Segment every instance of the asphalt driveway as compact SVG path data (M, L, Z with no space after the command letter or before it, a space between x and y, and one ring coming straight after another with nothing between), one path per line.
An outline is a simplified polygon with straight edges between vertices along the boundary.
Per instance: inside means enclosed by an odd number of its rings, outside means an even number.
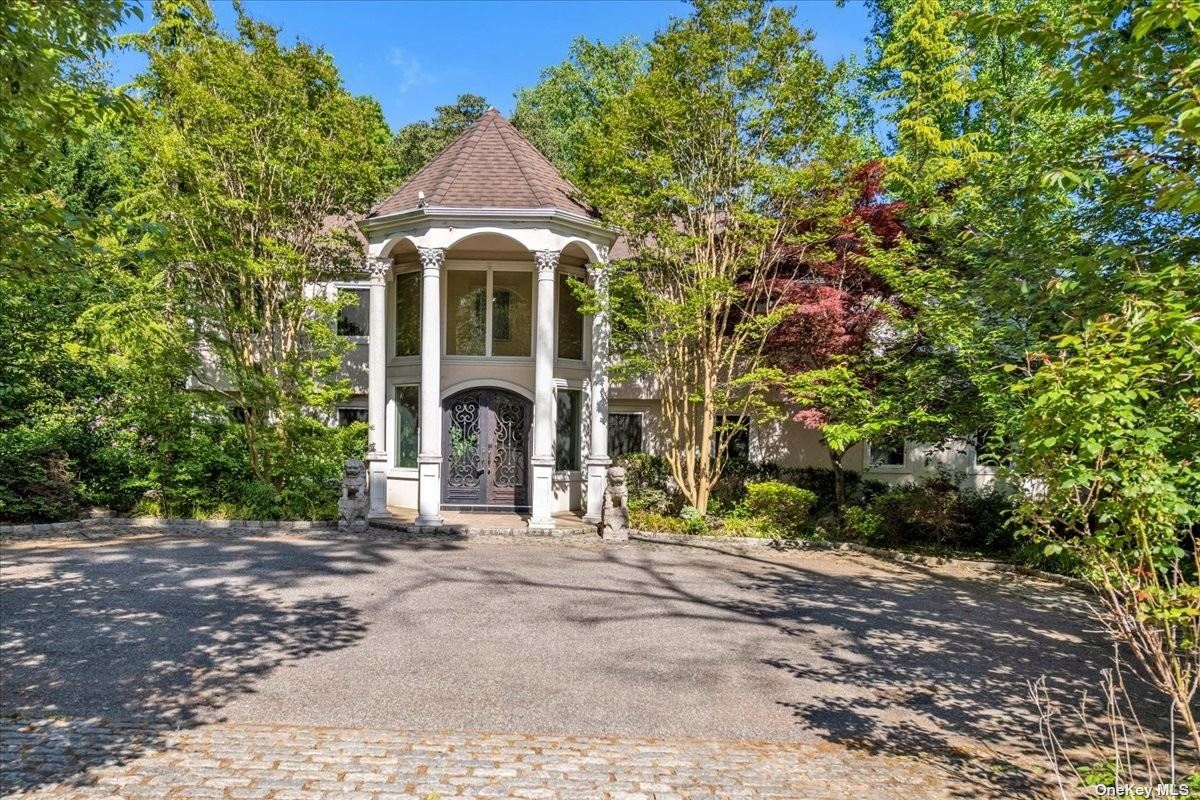
M725 554L691 546L470 540L348 541L272 537L256 539L167 539L5 546L0 572L0 714L98 718L168 726L212 722L618 736L683 736L725 740L826 743L936 763L967 781L1039 762L1035 721L1026 682L1042 674L1064 700L1092 686L1108 656L1102 640L1091 633L1078 596L1047 584L973 568L911 566L834 553Z

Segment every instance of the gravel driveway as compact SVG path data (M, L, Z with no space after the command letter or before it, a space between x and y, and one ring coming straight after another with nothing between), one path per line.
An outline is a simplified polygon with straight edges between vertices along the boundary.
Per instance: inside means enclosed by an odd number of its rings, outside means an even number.
M296 538L150 539L5 546L0 567L0 715L101 719L169 729L192 722L621 737L697 737L709 740L835 745L856 753L913 758L963 785L1014 784L1038 769L1036 721L1027 698L1026 680L1042 674L1065 699L1091 686L1108 657L1102 641L1091 632L1078 595L1047 584L971 567L922 567L825 552L728 554L692 546L534 540L349 541Z

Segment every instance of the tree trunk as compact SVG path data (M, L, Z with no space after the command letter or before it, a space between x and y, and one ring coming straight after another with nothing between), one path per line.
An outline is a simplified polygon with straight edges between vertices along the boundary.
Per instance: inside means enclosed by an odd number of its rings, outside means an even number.
M845 471L842 461L846 451L837 452L827 447L830 457L834 478L835 510L839 531L844 531L844 524L846 504Z

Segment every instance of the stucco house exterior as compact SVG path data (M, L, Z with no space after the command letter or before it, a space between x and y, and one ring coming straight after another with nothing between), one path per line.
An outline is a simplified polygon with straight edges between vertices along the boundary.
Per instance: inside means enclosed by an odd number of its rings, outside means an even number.
M366 279L338 283L333 289L358 293L359 303L344 312L337 329L355 342L344 366L356 394L338 413L339 422L365 418L370 427L369 465L373 516L388 516L390 508L416 509L417 525L438 525L449 510L526 511L531 529L553 529L556 514L574 512L593 522L600 519L607 468L616 452L657 451L661 437L658 408L652 382L611 385L607 374L609 327L604 314L583 315L568 282L585 281L603 295L603 264L627 254L618 238L544 157L493 108L357 224L366 239ZM910 479L944 462L984 482L989 470L974 467L974 454L967 445L933 448L908 442L849 454L850 465L891 483ZM830 466L817 434L787 420L759 426L747 421L733 445L742 457L789 466Z

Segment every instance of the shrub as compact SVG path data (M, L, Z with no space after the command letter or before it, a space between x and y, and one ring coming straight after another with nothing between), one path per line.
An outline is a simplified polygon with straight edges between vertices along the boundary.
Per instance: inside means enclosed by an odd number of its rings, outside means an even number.
M1006 525L1012 502L998 490L960 489L956 480L948 473L939 473L915 483L903 484L876 498L868 510L855 518L865 540L888 546L933 545L1008 554L1015 549L1015 542ZM878 520L873 523L867 520L872 516Z
M745 507L751 516L760 517L786 531L795 531L806 522L816 499L814 492L777 481L747 484Z
M652 532L677 533L681 534L689 532L683 520L677 516L670 516L650 511L631 509L629 515L629 526L636 530Z
M699 512L699 510L691 506L685 506L679 514L684 526L685 532L692 534L702 534L708 532L709 527L704 515Z
M866 542L874 541L877 537L882 520L879 514L872 510L861 506L852 506L847 508L844 517L843 535L849 538Z
M761 517L726 517L718 531L722 535L755 538L780 538L785 534L773 523Z
M614 464L625 468L629 495L628 500L630 509L650 512L660 515L671 515L679 512L683 504L682 498L673 486L665 459L644 453L632 453L618 456L614 459Z

